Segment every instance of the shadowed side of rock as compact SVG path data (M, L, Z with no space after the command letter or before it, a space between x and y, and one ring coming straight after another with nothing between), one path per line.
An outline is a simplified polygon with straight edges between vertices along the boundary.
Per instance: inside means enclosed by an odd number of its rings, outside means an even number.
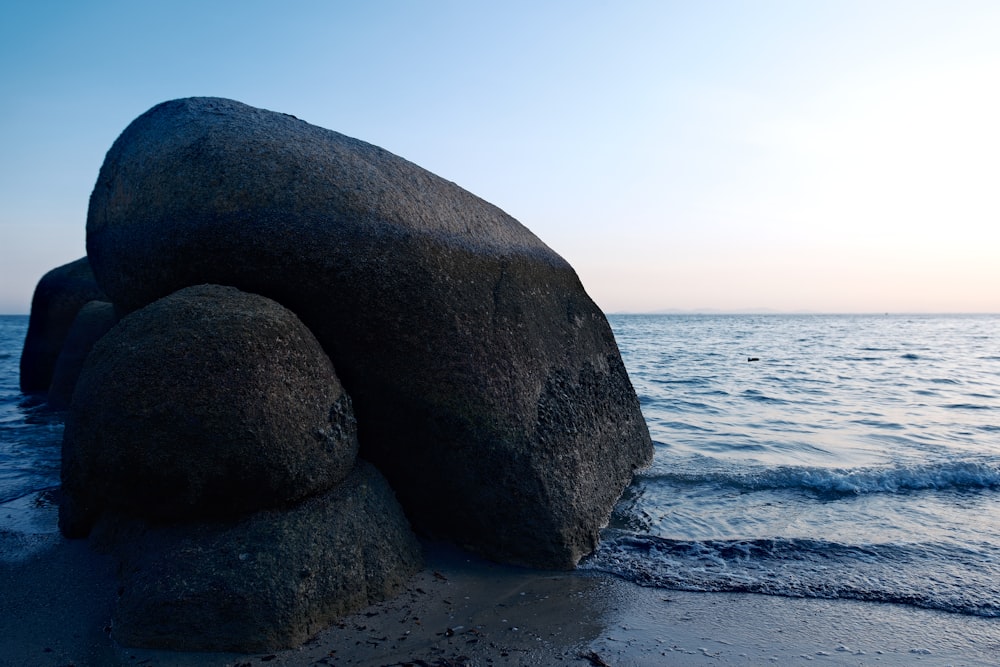
M119 574L121 594L114 615L112 638L126 646L202 651L264 651L297 646L341 616L392 596L422 565L421 550L389 486L375 468L361 460L350 475L331 490L284 511L264 510L232 522L199 522L170 525L154 525L109 514L98 526L92 539L97 546L122 558Z
M116 324L119 318L112 304L102 301L91 301L80 309L67 335L61 351L57 359L47 397L49 407L55 410L64 410L69 407L77 380L90 351L100 338Z
M92 300L108 300L96 281L89 262L86 257L51 270L40 279L33 295L28 330L20 362L20 391L27 393L48 391L57 360L72 324L81 308Z

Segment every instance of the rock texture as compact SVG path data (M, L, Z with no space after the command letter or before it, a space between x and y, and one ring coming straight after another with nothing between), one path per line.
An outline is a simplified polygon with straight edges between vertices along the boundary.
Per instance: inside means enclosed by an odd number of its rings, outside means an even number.
M357 452L356 426L349 397L345 394L327 356L307 328L292 313L271 300L227 287L204 285L184 289L127 316L96 343L82 368L66 423L63 450L63 489L66 500L61 507L60 524L67 536L85 535L96 516L106 508L157 520L230 517L261 508L282 507L328 489L344 478L353 467Z
M56 268L43 275L33 294L28 330L20 362L20 391L27 393L48 391L57 360L71 326L80 309L91 300L106 300L107 298L96 283L88 258L83 258Z
M99 281L117 306L132 311L185 286L211 281L268 296L294 311L320 340L354 402L363 452L388 478L412 520L426 532L451 539L495 559L543 567L571 567L596 545L599 530L634 471L652 458L651 440L607 322L567 263L509 215L453 184L377 147L280 114L217 98L193 98L162 103L136 119L110 148L92 195L87 223L88 253Z
M112 304L104 301L91 301L82 307L73 322L57 359L47 397L49 407L56 410L64 410L69 407L75 385L86 359L96 342L116 324L119 318Z
M393 595L421 565L421 551L392 492L382 476L370 465L362 461L346 480L332 490L286 511L260 511L234 522L213 522L160 526L111 516L101 522L94 538L122 558L120 571L121 595L114 616L112 638L124 645L179 650L252 652L297 646L337 618Z

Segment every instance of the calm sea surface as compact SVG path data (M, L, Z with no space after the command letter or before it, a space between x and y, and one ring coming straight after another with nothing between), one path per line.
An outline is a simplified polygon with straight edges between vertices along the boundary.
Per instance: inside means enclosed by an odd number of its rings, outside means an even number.
M645 586L701 591L735 591L777 595L895 602L975 616L1000 617L1000 316L704 316L611 316L611 321L656 446L655 461L624 494L598 551L581 565L585 570L606 571ZM24 530L15 521L45 490L58 486L61 418L36 405L18 391L18 365L27 317L0 317L0 531Z

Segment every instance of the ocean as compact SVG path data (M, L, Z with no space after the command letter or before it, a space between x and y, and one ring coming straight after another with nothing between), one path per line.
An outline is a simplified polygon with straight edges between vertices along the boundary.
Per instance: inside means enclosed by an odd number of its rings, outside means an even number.
M656 446L653 463L626 492L597 551L582 567L612 573L641 585L693 591L722 591L898 603L981 617L1000 617L1000 316L860 315L614 316L610 319Z
M20 510L26 505L42 503L59 484L61 441L63 426L62 414L48 411L40 397L22 395L19 388L19 372L20 358L28 323L28 316L0 315L0 533L16 528L24 516ZM43 499L39 500L39 494L45 494Z
M654 464L639 474L617 505L597 551L581 563L581 572L605 572L647 587L896 603L979 617L1000 617L1000 315L614 315L609 318L655 443ZM0 315L0 532L10 536L57 531L50 493L58 486L62 417L18 391L18 365L28 317Z

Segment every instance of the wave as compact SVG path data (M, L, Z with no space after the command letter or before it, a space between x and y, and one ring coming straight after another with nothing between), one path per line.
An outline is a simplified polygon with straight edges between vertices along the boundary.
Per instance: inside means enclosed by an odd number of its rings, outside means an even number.
M671 420L658 422L658 425L663 428L669 428L675 430L687 431L703 433L712 433L713 429L698 425L680 421Z
M994 573L982 566L997 556L937 545L874 544L852 545L813 539L783 539L679 541L645 535L625 534L605 539L596 552L581 563L581 569L608 573L647 587L704 592L734 592L805 598L846 599L904 604L955 613L985 617L1000 617L1000 594ZM940 571L941 561L949 563L949 571Z
M671 378L667 377L655 376L650 379L651 383L662 385L701 386L708 386L713 384L713 380L709 378L701 377Z
M787 400L767 395L760 391L755 389L747 389L742 392L742 396L750 400L763 403L776 404L788 404Z
M685 472L651 472L639 475L641 479L681 486L710 485L731 488L744 492L771 491L787 489L805 491L824 496L875 494L891 494L932 490L950 490L967 491L1000 489L1000 462L955 461L932 464L899 465L887 468L834 469L828 468L786 466L758 469L708 470Z

